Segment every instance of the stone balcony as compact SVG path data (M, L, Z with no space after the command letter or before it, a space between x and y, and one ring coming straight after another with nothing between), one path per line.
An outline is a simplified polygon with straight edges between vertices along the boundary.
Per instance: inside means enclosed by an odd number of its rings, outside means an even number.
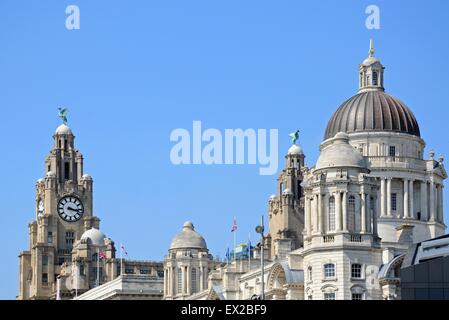
M370 156L368 157L371 168L382 167L391 168L406 169L423 170L426 166L426 161L416 158L404 157L394 156L396 157L386 156Z

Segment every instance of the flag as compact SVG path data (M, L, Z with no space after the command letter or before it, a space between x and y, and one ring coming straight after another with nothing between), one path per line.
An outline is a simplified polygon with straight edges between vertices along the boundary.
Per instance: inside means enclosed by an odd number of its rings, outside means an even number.
M226 256L228 263L230 259L230 251L229 247L227 249Z
M128 254L126 250L125 249L124 245L122 243L120 247L122 253L124 253L127 257L128 255Z
M100 251L99 254L99 259L102 260L106 260L107 258L106 253L102 251Z
M237 223L235 218L234 217L233 225L231 231L231 232L235 232L237 229Z

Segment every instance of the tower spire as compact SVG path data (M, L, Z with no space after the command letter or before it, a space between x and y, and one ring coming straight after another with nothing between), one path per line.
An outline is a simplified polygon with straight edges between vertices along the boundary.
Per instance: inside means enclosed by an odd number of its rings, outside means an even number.
M374 57L375 50L374 49L374 42L372 38L370 38L370 46L369 53L369 57Z

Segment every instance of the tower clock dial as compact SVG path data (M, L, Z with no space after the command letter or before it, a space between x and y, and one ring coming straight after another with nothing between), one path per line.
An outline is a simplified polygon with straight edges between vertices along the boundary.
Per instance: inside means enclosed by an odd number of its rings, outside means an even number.
M58 208L57 208L59 216L64 220L68 222L74 222L79 220L83 216L84 212L84 207L82 201L78 198L74 196L65 196L59 200L58 204Z

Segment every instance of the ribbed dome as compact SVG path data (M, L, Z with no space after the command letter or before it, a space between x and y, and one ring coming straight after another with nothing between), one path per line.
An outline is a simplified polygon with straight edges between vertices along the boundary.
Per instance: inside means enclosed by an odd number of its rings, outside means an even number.
M369 131L391 131L404 133L420 137L420 130L415 117L409 108L399 100L380 90L376 91L370 91L362 92L352 97L343 103L333 115L328 124L324 138L325 140L333 137L339 132L351 133Z
M193 224L190 220L184 223L182 231L175 236L172 241L170 246L170 250L175 249L185 249L189 248L202 249L207 249L206 241L204 239L200 234L195 231Z

